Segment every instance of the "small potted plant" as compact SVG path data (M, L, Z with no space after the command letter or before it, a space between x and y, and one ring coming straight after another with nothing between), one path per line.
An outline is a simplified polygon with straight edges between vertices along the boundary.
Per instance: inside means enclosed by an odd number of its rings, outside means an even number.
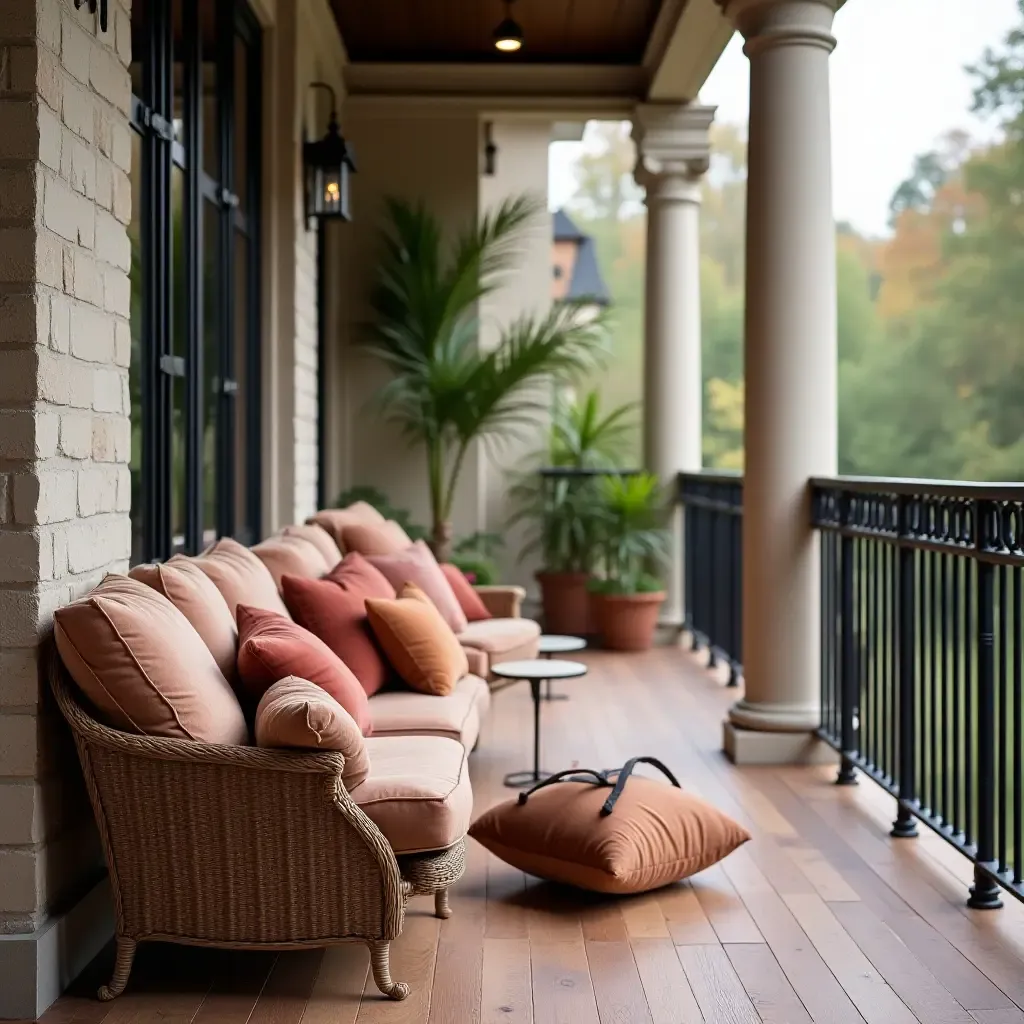
M588 588L599 555L596 511L600 505L599 491L601 479L593 471L617 465L636 427L632 420L633 404L619 406L606 413L601 412L599 394L595 389L579 399L561 397L555 402L547 445L530 458L531 467L509 493L515 510L508 525L524 521L530 524L529 540L521 556L537 553L541 559L541 567L535 574L541 591L544 627L548 632L582 636L594 633Z
M652 646L660 608L666 596L661 579L654 573L664 564L668 549L668 537L665 527L665 504L657 476L647 473L628 476L610 476L603 479L600 491L600 528L603 577L591 580L592 607L597 629L604 646L612 650L632 651L647 650Z

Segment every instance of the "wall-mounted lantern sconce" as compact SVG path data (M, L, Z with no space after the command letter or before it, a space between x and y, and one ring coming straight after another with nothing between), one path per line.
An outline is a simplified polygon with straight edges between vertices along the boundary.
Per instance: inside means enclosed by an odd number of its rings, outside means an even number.
M79 9L86 3L91 13L95 14L99 7L99 24L101 32L106 32L108 25L108 0L75 0L75 8Z
M312 82L309 89L325 89L331 94L331 111L327 132L322 139L315 141L304 140L303 147L307 230L316 219L332 219L351 220L349 185L350 176L356 169L352 153L340 132L337 116L336 99L333 88L325 82Z
M498 148L493 139L493 122L486 122L484 128L485 143L484 148L484 173L488 176L494 176L496 172L496 160Z

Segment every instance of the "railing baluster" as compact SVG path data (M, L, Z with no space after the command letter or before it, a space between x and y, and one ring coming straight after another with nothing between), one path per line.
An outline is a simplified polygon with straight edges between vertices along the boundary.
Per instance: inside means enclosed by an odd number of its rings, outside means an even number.
M917 824L911 809L916 798L915 789L915 706L916 554L912 548L904 546L898 549L897 603L899 610L897 645L899 660L898 682L899 728L898 806L897 817L891 829L891 835L898 838L912 838L917 836ZM899 499L898 523L899 537L906 538L909 534L909 500L903 498Z
M998 885L991 875L995 868L996 814L995 798L997 753L996 747L995 628L994 600L995 566L988 561L979 561L977 568L978 729L976 754L978 765L978 836L975 878L968 903L974 909L995 909L1002 905ZM988 531L990 511L988 503L980 502L976 504L978 547L982 551Z
M859 677L857 669L856 647L857 641L855 617L856 593L854 538L845 534L841 540L841 637L842 649L840 674L841 732L841 763L836 782L841 785L857 784L856 772L852 758L856 755L854 721L859 690ZM849 522L849 506L843 510L843 520Z

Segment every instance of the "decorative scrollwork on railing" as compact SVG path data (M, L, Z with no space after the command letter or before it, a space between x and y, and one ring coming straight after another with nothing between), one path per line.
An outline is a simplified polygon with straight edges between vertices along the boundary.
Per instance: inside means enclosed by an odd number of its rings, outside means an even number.
M969 549L975 547L977 514L975 501L971 498L940 495L919 494L904 497L904 521L900 535L907 540L924 542L932 546L946 547L958 549Z
M979 549L987 553L1024 559L1024 501L982 501L978 512L979 528Z

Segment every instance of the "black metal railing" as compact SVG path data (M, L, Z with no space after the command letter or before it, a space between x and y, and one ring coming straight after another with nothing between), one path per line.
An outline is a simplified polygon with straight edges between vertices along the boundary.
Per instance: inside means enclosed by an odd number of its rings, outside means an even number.
M813 480L813 523L821 531L821 737L842 755L838 782L852 782L857 768L897 797L898 811L892 835L905 838L916 834L915 819L924 822L976 864L969 904L978 908L998 908L1000 886L1024 900L1024 704L1021 697L1024 644L1024 487L892 480L839 478Z
M743 477L740 473L702 472L679 474L678 499L684 508L684 587L685 627L690 633L694 649L707 648L710 667L724 659L730 667L729 685L736 685L742 673L742 543Z

